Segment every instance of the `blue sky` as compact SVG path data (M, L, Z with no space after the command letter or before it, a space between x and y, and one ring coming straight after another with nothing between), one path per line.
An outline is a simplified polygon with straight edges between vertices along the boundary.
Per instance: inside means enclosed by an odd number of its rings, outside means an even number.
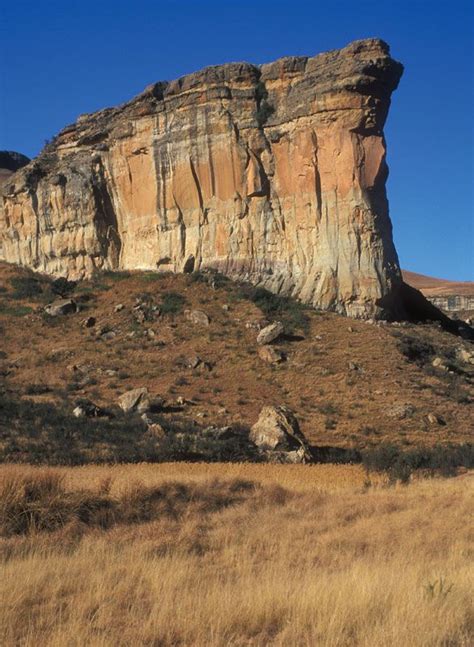
M388 189L395 239L402 267L422 273L458 280L474 280L473 118L474 114L473 53L473 0L430 1L338 0L311 1L243 0L239 2L122 0L0 0L0 149L17 150L34 157L47 139L82 113L123 102L154 81L173 78L211 64L240 60L261 63L286 55L310 55L344 46L353 39L376 36L389 42L393 56L405 64L405 73L393 99L386 130L390 171Z

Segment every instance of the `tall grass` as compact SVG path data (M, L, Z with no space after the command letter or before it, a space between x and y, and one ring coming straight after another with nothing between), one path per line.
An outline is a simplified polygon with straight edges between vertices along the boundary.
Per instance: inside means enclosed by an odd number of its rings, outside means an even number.
M0 551L2 561L0 631L5 645L59 646L68 645L301 645L385 647L472 645L474 622L470 604L471 550L468 516L472 495L472 477L467 475L450 480L434 479L393 487L363 485L363 470L337 466L337 475L348 469L350 476L341 484L334 483L331 466L301 467L244 465L219 466L171 464L158 466L90 467L48 470L9 465L0 470L2 485L2 520L12 505L28 510L39 502L45 519L51 510L67 510L61 520L41 529L37 523L3 528ZM107 501L114 511L113 523L98 523L96 517L83 518L76 510L95 501Z

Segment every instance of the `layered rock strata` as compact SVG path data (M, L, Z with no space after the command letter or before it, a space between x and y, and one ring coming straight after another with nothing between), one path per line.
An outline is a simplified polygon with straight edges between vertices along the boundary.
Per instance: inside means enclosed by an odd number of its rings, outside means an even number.
M76 123L63 129L35 160L12 176L3 188L0 209L0 259L76 280L100 270L135 269L182 272L212 267L231 277L246 280L277 293L294 296L309 304L357 317L387 317L401 315L399 265L393 242L385 189L387 171L383 130L392 94L402 73L402 65L390 58L388 45L377 39L357 41L342 49L310 57L290 57L260 66L240 62L211 67L171 82L154 83L128 104L79 117Z

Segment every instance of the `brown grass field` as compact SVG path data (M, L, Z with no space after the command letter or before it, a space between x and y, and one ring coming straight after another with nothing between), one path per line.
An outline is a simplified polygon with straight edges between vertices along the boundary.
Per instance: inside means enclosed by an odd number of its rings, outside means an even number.
M97 466L55 469L15 465L0 466L1 591L0 633L2 645L35 646L207 646L240 645L405 647L418 646L468 647L474 639L474 617L472 611L472 532L468 522L472 507L472 474L466 473L452 479L419 479L406 486L388 486L383 476L370 477L358 466L306 465L176 464Z

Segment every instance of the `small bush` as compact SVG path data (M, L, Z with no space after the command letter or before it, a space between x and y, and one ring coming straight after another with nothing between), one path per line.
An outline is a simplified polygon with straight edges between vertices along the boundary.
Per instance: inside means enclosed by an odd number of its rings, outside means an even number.
M37 278L28 276L29 277L13 277L10 282L14 290L11 296L14 299L36 299L39 295L43 294L43 288L40 281Z
M453 476L459 467L474 468L474 445L469 444L455 445L440 445L430 448L421 448L405 451L399 447L388 444L382 444L375 448L364 451L362 455L362 462L368 471L387 471L393 481L399 480L403 482L407 482L414 470L425 470L433 474L438 473L444 476Z
M183 308L186 303L186 300L184 296L178 293L174 292L167 292L162 295L162 300L160 306L160 310L162 314L167 315L176 315L182 312Z
M427 342L416 337L402 336L398 342L398 348L403 355L410 361L422 365L430 362L436 353L434 346Z
M73 292L77 285L77 282L73 281L70 281L63 277L61 277L51 282L51 290L53 294L64 298L68 296Z

